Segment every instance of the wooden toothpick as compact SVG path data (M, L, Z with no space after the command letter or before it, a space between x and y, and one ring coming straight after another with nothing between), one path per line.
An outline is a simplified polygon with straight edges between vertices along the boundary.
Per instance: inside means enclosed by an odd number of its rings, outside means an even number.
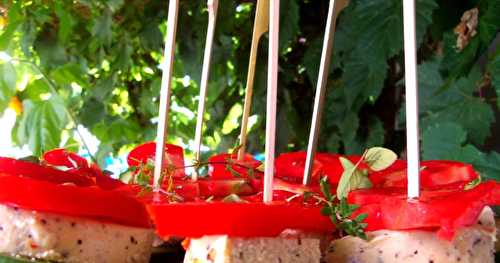
M209 18L208 21L208 25L206 41L204 53L204 57L202 71L199 100L198 107L196 127L195 134L195 157L196 163L200 161L201 146L202 140L202 134L204 119L205 107L210 69L211 57L217 14L218 6L218 0L208 0L207 2ZM197 180L198 175L196 169L192 176L192 180Z
M280 0L272 0L270 4L270 22L269 45L268 68L268 81L267 96L266 119L266 134L265 157L264 191L263 196L263 201L267 203L272 201L273 186L274 166L275 145L276 131L276 117L277 99L278 77L279 38L279 14Z
M170 101L172 73L177 25L179 0L169 0L169 6L166 39L164 53L164 60L161 84L158 128L157 133L155 162L154 175L154 183L153 187L155 191L161 190L160 189L161 182L160 182L162 171L166 169L164 161L165 157L165 145L167 134L169 109L170 107Z
M408 180L408 199L418 198L420 194L420 167L419 132L418 87L417 68L416 25L415 10L415 0L403 0L404 43L405 73L406 115L407 156L408 166L407 172Z

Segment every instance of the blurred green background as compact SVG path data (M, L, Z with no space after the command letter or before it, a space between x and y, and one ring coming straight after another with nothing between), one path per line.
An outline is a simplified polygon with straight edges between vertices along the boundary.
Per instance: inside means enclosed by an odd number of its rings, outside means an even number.
M155 139L163 49L168 1L152 0L65 1L51 0L14 1L2 0L0 6L0 112L16 110L15 125L11 133L14 146L26 146L34 155L59 146L94 155L100 163L122 156L139 143ZM417 0L417 13L422 153L424 159L451 159L470 162L486 177L500 177L500 141L497 137L500 101L500 46L498 42L500 23L500 0L463 1L443 0ZM361 153L367 146L384 145L404 155L404 71L402 57L402 0L353 0L339 18L323 119L319 150L344 153ZM306 149L328 3L326 0L281 0L281 8L278 130L278 152ZM237 144L255 8L255 1L220 0L207 103L204 156L231 149ZM204 44L208 17L205 2L181 0L174 72L172 104L169 126L169 142L189 147L193 140ZM260 44L248 150L256 154L264 151L267 37ZM90 145L83 145L82 137L91 139Z

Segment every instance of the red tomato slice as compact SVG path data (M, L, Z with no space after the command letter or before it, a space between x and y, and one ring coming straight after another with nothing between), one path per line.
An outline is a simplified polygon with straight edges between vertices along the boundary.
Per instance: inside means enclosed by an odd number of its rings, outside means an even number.
M310 232L326 233L332 231L333 226L328 217L322 216L319 207L311 207L292 203L276 202L270 204L256 203L190 202L191 203L152 204L147 207L156 226L157 232L161 237L166 238L171 236L196 237L207 235L228 235L234 237L275 237L287 229L295 229Z
M218 197L224 197L231 194L244 195L249 195L257 193L257 190L253 188L251 182L247 179L243 178L221 179L203 178L198 181L200 189L200 193L202 197L207 197L211 196Z
M129 154L127 158L127 162L130 167L137 167L141 164L147 164L149 160L155 160L156 142L149 142L138 146L132 150ZM185 177L185 172L183 168L185 166L184 161L184 157L183 148L179 146L171 144L165 144L166 161L168 164L172 165L177 168L173 176L178 178Z
M105 191L96 186L89 186L85 187L72 185L66 185L56 184L52 178L49 181L38 178L21 177L17 175L4 173L0 174L0 203L24 209L81 217L127 225L146 228L150 227L148 216L143 204L136 199L125 192ZM57 183L62 181L55 180Z
M86 159L74 153L68 151L64 149L56 149L48 152L44 153L43 158L44 162L49 165L54 166L62 166L68 168L66 172L74 174L78 176L85 176L91 178L95 178L96 184L100 187L106 190L109 190L124 186L125 184L119 180L112 178L104 173L96 164L89 165Z
M449 185L454 185L458 187L463 186L469 182L478 178L478 174L476 173L471 165L453 161L435 160L431 161L422 161L420 166L424 168L421 172L421 187L424 189L429 189ZM376 187L398 187L407 188L407 175L406 164L404 161L400 161L386 170L379 172L370 173L370 179Z
M301 183L303 176L306 158L306 152L303 151L296 152L284 153L277 157L275 162L276 170L276 177L281 178L287 181L292 182ZM343 169L339 159L340 155L331 153L317 153L314 158L312 174L312 184L319 184L319 181L322 176L327 176L330 183L335 185L339 182ZM357 163L361 157L353 155L351 156L343 156L352 162ZM365 163L360 163L359 168L364 169L368 168Z
M190 201L197 200L200 196L200 188L199 181L195 182L189 179L174 179L173 184L174 185L173 189L176 194L182 197L184 201Z
M245 155L244 160L240 161L237 160L237 155L235 154L224 153L222 154L214 155L208 159L209 167L208 173L209 177L216 179L229 179L234 178L236 173L240 177L245 178L249 176L248 172L249 168L254 169L254 176L261 177L261 172L255 171L262 163L254 159L251 155L247 154ZM229 164L233 172L232 172L226 168Z
M47 163L53 166L62 166L71 168L89 167L88 163L86 159L74 153L69 152L64 149L54 149L43 154L42 159Z
M436 192L423 192L422 197L418 200L412 200L408 201L405 194L401 194L401 188L394 191L376 189L372 199L351 197L361 191L366 195L369 190L358 190L351 192L349 199L362 207L355 211L355 215L362 213L367 213L368 217L365 221L368 225L367 230L371 231L383 229L397 230L420 229L437 229L439 237L451 239L458 228L475 224L482 209L487 205L496 205L500 204L500 184L490 181L481 184L470 190L443 190Z
M58 184L70 183L74 184L78 186L88 186L96 184L93 179L87 176L83 175L70 173L51 168L28 162L18 160L10 158L0 157L0 173L9 174L24 177L28 177L39 180L43 180Z

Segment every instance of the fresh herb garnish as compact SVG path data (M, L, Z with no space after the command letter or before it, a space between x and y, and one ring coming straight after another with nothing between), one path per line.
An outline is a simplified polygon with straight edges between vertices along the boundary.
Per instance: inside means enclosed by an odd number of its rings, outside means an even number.
M482 180L481 176L478 176L478 177L464 186L464 190L470 190L474 188L482 182Z
M359 214L354 218L352 218L353 213L360 206L347 203L348 193L353 190L372 187L372 184L368 177L368 171L365 169L360 169L359 166L363 161L372 171L380 171L387 168L397 160L397 155L390 150L380 147L374 147L365 151L359 161L355 164L345 158L340 157L340 162L344 169L342 174L336 191L336 195L332 194L330 185L326 177L323 177L320 182L321 190L326 199L324 202L325 204L322 210L322 214L329 217L341 235L345 232L349 235L355 236L366 239L365 229L367 224L363 222L366 218L368 214Z
M351 219L352 214L358 207L357 205L349 204L346 198L341 198L337 201L337 196L332 194L330 185L326 177L323 177L320 182L321 190L326 198L324 206L321 211L322 214L329 217L332 222L341 236L345 233L349 235L356 236L365 239L367 238L364 229L366 228L367 224L363 222L366 218L368 214L361 214L357 215L354 219Z

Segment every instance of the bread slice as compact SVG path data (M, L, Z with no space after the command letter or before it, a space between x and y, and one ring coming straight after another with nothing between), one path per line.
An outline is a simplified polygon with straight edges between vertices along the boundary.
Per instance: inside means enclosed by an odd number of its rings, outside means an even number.
M0 205L0 253L17 256L61 262L74 263L86 262L99 263L119 262L128 263L148 263L151 255L154 233L152 229L139 228L81 218L32 211Z
M221 236L206 236L195 239L191 239L185 256L184 263L267 263L271 262L280 263L319 263L321 258L320 247L320 239L308 237L283 237L269 238L265 237L249 238L232 238L223 235Z
M349 263L353 262L362 263L393 263L391 262L419 263L423 262L428 263L453 262L468 263L493 263L495 248L494 243L496 240L496 230L493 210L488 207L483 210L479 219L478 224L470 227L466 227L458 231L452 241L443 240L438 238L435 232L415 230L411 231L398 231L382 230L367 233L368 237L368 242L359 238L348 236L331 242L324 259L326 263Z

